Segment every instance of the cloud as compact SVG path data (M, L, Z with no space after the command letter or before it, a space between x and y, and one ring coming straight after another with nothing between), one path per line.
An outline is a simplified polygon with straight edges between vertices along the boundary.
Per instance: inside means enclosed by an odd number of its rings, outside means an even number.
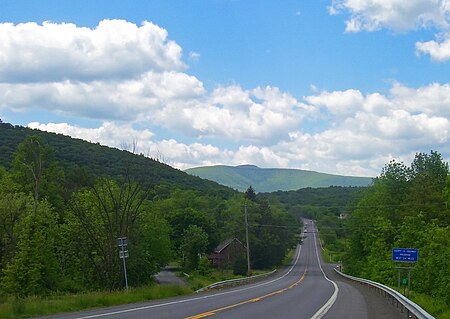
M321 107L325 107L328 111L334 115L345 116L351 115L358 111L364 99L362 93L357 90L352 89L345 91L339 91L329 92L325 91L317 95L306 97L305 100L310 103Z
M383 0L332 0L332 4L328 8L329 13L334 15L347 10L350 14L350 18L346 22L346 32L375 31L384 28L390 29L396 31L405 31L432 26L443 30L449 26L449 21L450 5L448 0L393 0L389 1Z
M29 108L37 108L50 110L68 115L108 120L126 120L130 121L149 120L155 120L155 113L174 101L191 99L204 94L203 84L194 77L184 73L172 72L166 72L160 73L148 72L135 79L128 79L121 81L101 81L83 82L67 80L59 82L15 83L0 83L0 89L4 94L0 101L0 108L9 108L15 110L23 110Z
M14 24L6 23L0 24L0 62L0 91L5 92L0 99L0 108L15 111L24 111L31 108L49 111L68 116L89 118L104 121L124 121L168 128L193 137L251 141L256 144L266 143L287 135L290 130L299 125L307 113L313 110L290 95L274 87L256 88L244 91L239 85L219 86L210 92L206 91L201 80L184 72L186 67L181 59L182 51L180 46L168 38L167 31L149 22L144 22L141 26L122 20L102 20L95 29L86 28L67 23L57 24L45 21L41 26L35 23ZM200 55L193 51L189 54L191 59L197 59Z
M416 42L416 51L419 55L422 54L429 54L432 60L439 62L445 62L450 60L450 33L446 33L439 38L441 39L423 42Z
M168 40L167 31L149 22L143 22L141 26L122 20L102 20L95 29L78 27L74 24L68 23L57 24L50 22L45 22L41 25L32 22L15 25L11 23L0 23L0 82L58 82L67 80L88 81L117 78L115 79L133 78L149 71L177 71L184 70L185 66L181 59L182 53L181 47L173 41Z
M384 0L332 0L332 4L328 8L329 15L336 15L342 12L346 12L350 13L350 17L346 22L346 32L375 31L382 29L388 29L397 32L403 32L425 28L432 28L443 32L443 34L437 35L437 41L416 42L416 52L419 54L429 54L434 61L443 62L450 60L450 37L448 31L450 27L450 0L392 0L388 1Z
M190 52L189 53L189 59L192 61L198 61L200 57L200 53L192 51Z
M104 124L96 128L85 128L64 123L30 123L30 127L63 134L119 148L127 148L137 141L137 151L179 168L203 165L252 163L264 167L293 167L349 175L378 175L382 166L392 158L401 159L413 158L415 152L434 150L441 151L444 158L450 158L450 84L431 83L417 88L394 82L388 94L376 92L365 93L355 88L337 91L324 91L312 86L312 95L298 98L273 86L245 89L238 85L218 86L208 91L200 79L188 74L181 58L182 49L169 39L165 30L146 21L140 26L121 20L103 20L95 29L81 28L71 24L0 24L0 110L10 112L43 111L61 114L67 117L96 119ZM334 1L333 11L346 10L344 4L355 8L358 2L364 9L366 2L353 1ZM19 63L16 70L13 64L27 59L28 54L35 63ZM371 2L385 8L384 2L374 0ZM131 69L127 69L130 63L136 63ZM420 1L411 1L412 7ZM121 59L122 54L132 56ZM114 33L117 27L121 33Z
M234 140L250 141L257 144L264 143L269 143L283 136L287 137L289 130L299 125L308 113L314 112L314 108L300 102L289 94L281 92L278 88L270 87L258 87L252 90L244 90L236 85L225 87L218 87L200 103L192 106L183 106L183 110L179 112L178 120L169 123L180 127L182 121L186 125L186 129L196 136Z
M379 174L385 163L394 158L406 162L412 160L414 153L436 150L443 154L444 159L450 158L450 150L447 145L450 139L450 84L441 84L435 83L417 88L408 87L394 82L389 94L385 95L375 92L366 94L356 89L328 92L324 91L304 98L304 104L272 87L243 90L238 86L218 88L210 97L210 101L204 101L203 108L195 111L200 123L206 123L203 128L195 127L190 129L195 130L204 129L212 137L214 129L216 136L209 138L223 146L218 146L207 143L196 142L188 144L173 138L160 140L149 130L140 131L132 128L131 124L121 125L111 122L105 122L101 127L94 129L84 129L63 124L30 124L30 126L45 130L62 133L111 146L120 147L133 141L123 141L123 135L138 141L139 152L182 169L195 166L221 164L236 165L250 163L265 167L292 167L346 175L374 176ZM256 105L256 109L261 109L260 119L264 118L261 114L284 110L285 114L298 113L297 118L315 118L317 111L326 112L330 124L313 134L303 131L301 121L287 129L278 128L287 134L276 135L277 124L268 125L270 121L261 126L261 130L267 125L266 129L275 136L260 136L262 143L255 143L248 139L238 139L233 145L221 142L250 132L260 124L249 127L251 110ZM181 118L179 125L189 126L194 123L192 118ZM229 114L237 115L238 110L242 110L241 116L233 123L233 117L224 115ZM350 103L351 107L341 110L339 106ZM235 129L240 131L230 133L226 131ZM238 126L240 119L244 125Z
M88 141L118 148L123 148L124 145L129 145L135 141L149 141L154 135L149 129L137 130L128 125L122 125L112 122L104 122L99 128L85 128L64 123L49 123L45 124L37 122L32 122L28 124L29 128L61 134L70 136L75 138L79 138Z

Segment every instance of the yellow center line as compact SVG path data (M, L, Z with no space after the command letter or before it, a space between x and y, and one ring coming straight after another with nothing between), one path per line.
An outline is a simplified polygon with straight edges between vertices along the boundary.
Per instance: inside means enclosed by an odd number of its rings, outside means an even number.
M264 299L275 295L280 294L300 284L304 279L307 272L307 267L305 267L305 269L300 279L291 285L287 287L273 292L259 297L254 298L238 303L227 306L206 312L192 316L188 317L183 318L185 319L199 319L214 315L219 312L234 308L245 304L256 302L260 301Z

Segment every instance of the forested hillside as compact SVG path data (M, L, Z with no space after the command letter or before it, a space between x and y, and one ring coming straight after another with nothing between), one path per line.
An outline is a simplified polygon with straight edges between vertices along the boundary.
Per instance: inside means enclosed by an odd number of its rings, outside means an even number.
M125 174L149 187L156 185L169 184L205 191L215 191L225 196L231 195L233 191L216 183L191 176L158 161L146 157L141 154L137 156L130 151L122 150L88 142L80 139L74 139L68 136L31 129L6 123L0 123L0 165L6 168L11 168L15 151L18 145L27 137L33 135L38 136L44 144L50 147L59 166L64 169L66 177L72 177L80 183L87 183L100 176L108 176L114 178L122 178ZM127 142L128 137L124 136L124 143Z
M316 219L320 219L327 215L336 217L343 213L347 213L355 209L357 204L364 194L368 187L352 187L330 186L332 187L312 188L304 188L293 191L278 191L270 193L263 193L259 194L261 197L270 199L272 198L284 205L284 208L292 212L295 216Z
M437 317L449 318L450 292L450 211L449 207L450 195L450 181L448 164L443 161L439 152L417 153L410 166L394 161L386 164L381 173L369 187L348 187L308 188L286 192L261 193L261 197L281 203L285 209L298 216L316 219L320 236L325 248L324 257L334 262L342 261L345 272L356 276L373 280L394 287L398 284L398 267L412 267L412 295L415 301L424 306ZM392 261L392 250L394 248L416 248L420 251L417 264L397 264ZM404 269L400 274L403 279L407 278L407 273ZM407 289L404 284L400 290Z
M151 283L154 274L171 261L178 262L186 272L195 271L200 265L199 256L204 256L223 240L234 237L244 241L244 205L248 206L253 267L260 268L272 267L280 263L288 249L294 245L300 225L292 215L263 199L248 198L243 194L209 181L204 181L142 156L55 134L46 133L6 124L0 124L0 295L20 297L58 293L121 289L125 284L118 246L118 237L128 237L128 256L127 261L128 283L134 287ZM259 225L274 225L275 227L262 229ZM295 227L283 228L276 225L289 225Z
M436 152L429 153L417 153L411 165L407 167L403 162L392 161L386 164L379 177L374 180L374 184L367 189L355 207L350 210L347 218L340 220L335 216L330 215L319 218L318 223L322 240L324 240L326 255L343 262L345 272L356 276L370 279L394 287L398 284L398 267L412 267L412 290L417 302L424 302L437 317L448 318L450 314L449 310L450 298L450 212L448 203L450 199L450 183L448 163L444 162L440 154ZM392 258L392 248L418 248L419 258L417 264L393 263ZM400 278L407 278L407 272L403 270ZM406 289L405 284L401 290Z
M437 298L442 298L450 305L450 213L448 205L450 193L449 165L443 162L440 154L434 151L429 154L421 153L417 154L410 167L398 162L392 161L384 167L381 174L359 204L357 209L348 219L347 226L349 233L349 249L344 260L346 269L349 273L362 276L392 285L396 285L397 273L391 260L392 247L419 248L419 261L414 267L414 291L425 293Z

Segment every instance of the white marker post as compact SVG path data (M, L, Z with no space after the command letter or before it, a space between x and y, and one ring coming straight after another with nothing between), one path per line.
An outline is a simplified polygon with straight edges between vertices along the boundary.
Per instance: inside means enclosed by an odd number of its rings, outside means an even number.
M127 237L121 237L117 239L119 244L118 246L120 247L119 256L122 259L123 263L124 274L125 280L126 290L128 290L128 283L127 276L126 263L125 259L128 258L128 250L124 250L127 245Z

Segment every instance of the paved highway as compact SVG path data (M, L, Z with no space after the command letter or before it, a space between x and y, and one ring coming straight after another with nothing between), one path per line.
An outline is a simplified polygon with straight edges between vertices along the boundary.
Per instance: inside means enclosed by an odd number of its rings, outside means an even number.
M312 319L325 318L329 319L350 318L373 318L392 319L401 318L400 313L377 295L370 295L360 287L340 278L328 267L322 266L320 250L313 223L306 224L306 236L302 245L297 247L296 254L292 264L281 274L257 283L219 291L203 293L188 297L170 299L162 301L143 303L71 314L47 317L48 318L75 319L116 319L120 318L135 319L172 319L176 318L189 319L209 318L213 319L236 318L251 318L266 319L281 318Z

